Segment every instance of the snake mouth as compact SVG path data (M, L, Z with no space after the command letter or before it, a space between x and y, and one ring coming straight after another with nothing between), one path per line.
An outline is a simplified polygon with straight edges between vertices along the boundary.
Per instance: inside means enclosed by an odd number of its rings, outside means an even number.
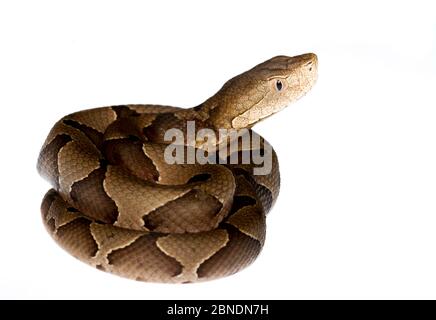
M287 105L281 106L273 110L269 110L261 106L255 105L255 106L244 112L236 117L232 121L232 127L236 129L248 128L253 126L256 123L267 118L280 111L287 107Z

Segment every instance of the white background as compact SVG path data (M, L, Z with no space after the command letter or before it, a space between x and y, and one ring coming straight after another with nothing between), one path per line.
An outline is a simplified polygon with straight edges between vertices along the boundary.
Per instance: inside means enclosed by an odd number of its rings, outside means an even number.
M0 298L79 298L201 299L409 298L436 298L436 8L430 2L346 1L187 1L146 1L2 1L0 5L1 210L0 235ZM61 116L84 108L130 103L155 103L190 107L198 104L211 95L228 79L262 61L278 54L293 55L314 51L319 56L319 81L313 90L300 101L255 127L276 149L281 163L282 187L278 201L268 218L267 242L261 255L253 265L234 276L207 283L184 285L149 284L127 280L95 270L77 261L57 246L42 227L39 210L40 202L49 185L35 172L38 151L50 128Z

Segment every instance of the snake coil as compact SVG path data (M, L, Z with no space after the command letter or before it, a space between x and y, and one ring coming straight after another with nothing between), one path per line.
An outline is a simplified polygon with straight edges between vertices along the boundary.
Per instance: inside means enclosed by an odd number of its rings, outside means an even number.
M278 56L264 62L230 80L213 96L197 107L187 109L155 105L125 105L84 110L65 116L54 125L42 147L37 164L38 172L53 185L43 199L41 210L44 224L57 243L75 257L101 270L136 280L175 283L204 281L233 274L252 263L261 251L265 240L265 217L277 198L280 184L277 156L264 139L250 129L255 123L279 111L305 94L314 85L317 75L317 58L313 53L294 57ZM205 128L217 133L222 129L244 131L252 141L259 141L258 145L246 145L237 139L235 149L228 153L227 160L257 151L266 159L270 160L270 171L260 175L253 172L260 166L252 158L246 163L185 163L171 164L166 160L165 153L170 143L164 135L172 128L184 134L188 134L189 123L195 123L195 135ZM205 148L204 141L197 140L191 146L186 139L179 143L186 155ZM226 148L232 140L224 142L218 138L213 145ZM215 155L208 152L207 157L217 159L218 151Z

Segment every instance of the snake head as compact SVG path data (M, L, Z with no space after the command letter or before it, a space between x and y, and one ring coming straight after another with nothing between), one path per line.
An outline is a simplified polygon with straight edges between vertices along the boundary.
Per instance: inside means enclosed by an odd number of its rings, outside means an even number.
M316 55L311 53L301 55L292 57L284 56L276 56L233 78L227 82L217 94L210 99L211 103L215 104L216 107L211 108L210 115L210 121L216 128L232 128L236 129L249 128L261 120L283 109L288 105L306 94L312 87L316 81L317 77L317 68L318 64Z

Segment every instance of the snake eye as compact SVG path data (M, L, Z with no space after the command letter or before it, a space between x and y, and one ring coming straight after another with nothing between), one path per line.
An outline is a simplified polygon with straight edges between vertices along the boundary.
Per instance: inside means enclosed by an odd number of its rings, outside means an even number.
M281 91L283 87L283 85L281 81L282 80L277 80L276 83L276 87L278 91Z

